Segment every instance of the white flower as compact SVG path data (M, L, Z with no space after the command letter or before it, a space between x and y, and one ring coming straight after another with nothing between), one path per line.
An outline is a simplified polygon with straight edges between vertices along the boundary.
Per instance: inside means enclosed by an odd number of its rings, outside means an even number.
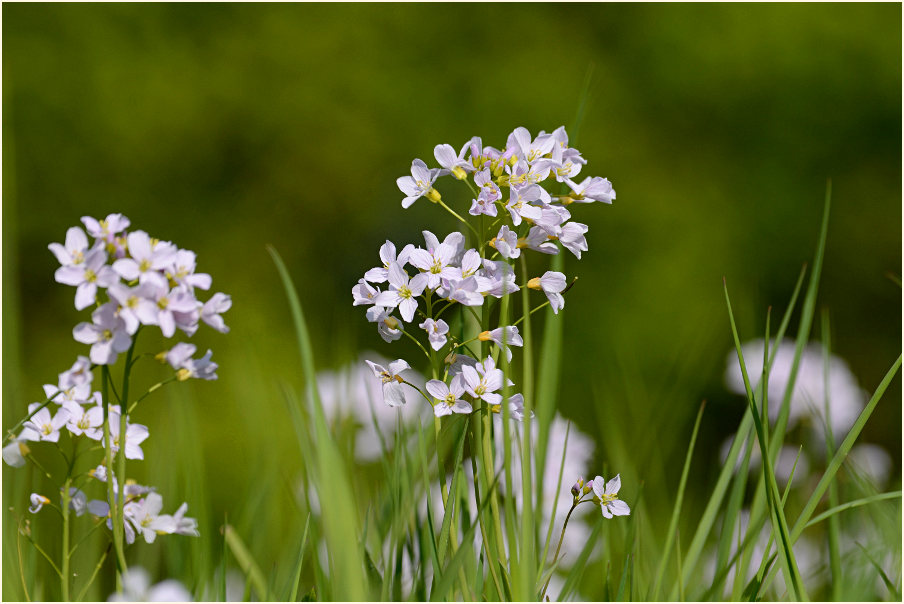
M550 204L550 196L543 188L535 184L523 186L512 186L510 189L510 199L506 207L510 212L513 224L517 226L521 224L523 218L533 221L538 220L542 217L542 208L530 204L529 201L539 201L544 204Z
M503 387L503 372L495 367L492 357L488 357L483 363L479 363L474 366L463 365L461 373L466 391L475 398L481 398L492 405L501 403L503 396L495 392Z
M46 407L40 409L27 421L23 425L22 437L28 440L41 441L58 442L60 435L60 429L68 422L71 413L66 408L60 408L52 418L50 412ZM31 413L35 407L39 406L39 403L34 403L28 406Z
M213 351L209 350L204 356L198 359L191 358L196 350L196 345L180 342L167 352L165 356L167 361L177 372L178 381L185 381L191 378L197 378L207 380L217 380L216 370L219 366L210 360Z
M605 203L610 203L616 198L616 194L609 180L605 178L597 177L588 177L579 184L575 184L572 180L566 177L565 181L573 191L572 201L580 203L589 203L593 201L599 201Z
M106 253L101 249L94 249L87 252L82 263L59 267L55 273L55 278L57 282L77 287L75 297L75 309L81 310L95 303L98 286L107 288L117 282L120 278L115 271L105 264L106 260Z
M154 288L149 284L140 284L135 287L131 288L121 283L115 283L109 287L107 294L119 305L118 315L125 323L127 333L131 335L135 334L140 324L150 325L155 324L157 316L157 309L153 300L154 296Z
M200 319L205 323L220 333L229 333L229 327L225 325L224 321L220 314L229 310L232 307L231 296L218 292L203 304L200 311Z
M48 249L52 252L60 263L62 267L70 267L82 264L86 261L86 255L91 247L83 230L78 227L72 227L67 230L65 245L57 243L52 243L48 245Z
M532 250L551 255L558 254L559 250L557 246L551 242L549 234L542 227L534 225L530 230L527 236L519 241L519 247L525 247Z
M503 225L494 239L489 242L490 246L495 248L502 257L509 259L520 257L521 251L518 247L518 238L516 233L509 229L507 225Z
M517 149L517 153L518 157L528 162L534 162L551 152L557 141L552 135L546 134L541 134L532 140L530 133L525 127L517 127L511 134L509 138L509 147L513 141Z
M106 218L99 221L92 217L84 216L81 220L89 234L97 239L107 244L112 244L116 241L116 236L130 226L130 220L121 214L118 213L114 214L109 214Z
M483 259L483 275L476 277L480 286L480 291L498 298L511 293L519 291L514 270L510 265L503 261L495 261Z
M139 445L150 435L145 425L128 423L128 417L126 421L125 456L128 459L144 459L142 450ZM121 416L119 412L114 412L111 408L110 419L110 434L112 442L112 452L118 453L120 442L120 426Z
M352 289L353 299L353 306L364 305L373 305L375 302L376 295L380 293L379 288L372 287L366 280L362 278L358 282Z
M523 341L520 335L517 327L511 326L500 327L490 331L481 332L478 336L479 341L492 341L506 352L508 360L511 361L512 355L510 346L523 346Z
M189 250L179 250L176 253L171 265L165 269L165 276L176 284L184 286L190 291L195 287L205 290L209 289L212 283L212 279L210 275L205 273L195 273L196 263L196 257L195 253Z
M472 205L469 210L469 214L474 215L484 214L493 217L497 216L496 202L500 200L502 195L498 186L492 181L492 177L489 170L485 169L474 175L475 184L480 188L477 199L472 199Z
M378 333L384 341L388 343L398 340L402 336L402 332L399 321L390 314L395 309L389 308L384 308L380 306L374 306L368 309L367 315L368 321L377 324Z
M12 467L21 467L25 465L25 456L30 451L22 438L16 437L2 449L2 455L3 461Z
M427 332L429 341L432 348L436 351L440 350L447 342L447 334L449 331L449 325L442 319L435 321L432 319L427 319L418 326Z
M402 359L398 359L389 363L388 369L380 365L367 360L365 361L371 369L376 377L381 380L383 397L384 401L387 405L392 407L404 405L406 401L403 388L403 378L399 375L401 372L410 368L409 364Z
M185 517L188 507L188 503L183 503L172 517L175 524L173 534L192 536L200 536L198 529L197 519Z
M475 168L471 162L464 159L465 154L470 148L470 141L461 148L460 153L456 157L454 149L451 145L445 144L437 145L434 150L434 155L438 163L452 174L457 180L462 180L467 177L467 173L475 171Z
M153 543L158 533L171 534L175 529L175 523L172 516L159 514L163 506L162 497L156 493L151 493L131 506L126 506L126 517L132 524L138 533L142 535L147 543Z
M69 431L76 436L84 434L87 437L94 440L99 440L103 437L103 432L102 428L104 420L104 414L100 398L100 393L96 392L94 396L96 404L85 409L82 405L74 402L68 401L64 403L64 407L69 411L70 415L66 426Z
M425 387L428 392L439 401L434 406L434 413L436 417L440 417L454 413L467 414L473 411L472 406L461 398L464 394L466 390L460 375L456 375L452 380L450 386L441 381L434 379L427 382Z
M414 266L422 270L426 280L426 288L435 289L440 285L441 279L455 278L461 272L450 265L458 252L453 246L444 242L431 251L418 248L411 251L409 262Z
M46 497L37 493L32 493L30 496L30 500L31 504L29 508L29 512L34 514L40 511L45 504L49 504L50 500Z
M426 273L420 273L411 280L398 263L392 263L388 270L388 278L391 289L380 293L375 299L375 305L390 308L398 307L405 322L411 322L418 304L414 297L421 295L427 283Z
M169 579L152 586L148 574L143 568L132 566L123 574L122 583L123 591L114 593L107 600L111 602L179 602L192 601L192 595L182 584L175 580Z
M408 262L409 256L414 247L412 244L406 245L398 255L396 253L396 248L393 242L388 240L379 248L379 256L384 266L370 269L364 274L364 280L373 283L382 283L387 281L388 277L388 270L390 265L397 262L403 268Z
M59 374L59 389L66 390L86 383L90 383L93 379L93 374L91 371L91 363L87 356L78 356L76 361L69 370Z
M566 279L563 273L555 271L546 271L542 277L537 278L533 278L528 282L527 286L532 289L541 290L545 293L555 314L564 306L564 298L561 293L566 288Z
M601 506L602 515L606 518L611 518L614 516L622 516L630 514L630 509L628 505L617 497L621 485L620 480L620 475L617 475L607 483L601 476L597 476L593 481L593 491L596 498L598 498Z
M407 176L399 177L396 182L400 189L406 196L402 201L402 207L407 209L420 197L425 196L433 202L438 202L441 198L440 194L432 185L440 175L442 171L438 169L429 169L423 161L419 159L415 159L412 163L411 170L411 176Z
M116 260L113 264L113 269L127 281L138 279L142 283L150 283L161 289L168 289L168 281L162 272L173 263L177 251L175 247L166 242L153 241L145 231L133 231L127 235L129 257Z
M474 275L461 280L453 279L447 279L443 281L443 291L447 292L447 298L458 302L467 306L482 306L484 298L480 290L478 280Z
M559 237L560 242L579 259L581 258L581 252L589 250L586 240L585 235L589 229L585 224L574 222L569 222L562 225Z
M115 303L109 302L94 310L92 314L92 323L81 322L73 330L73 338L79 342L92 345L89 355L92 363L99 365L110 365L114 364L119 353L125 352L131 345L131 338L126 329L126 325L123 319L117 315L118 308Z

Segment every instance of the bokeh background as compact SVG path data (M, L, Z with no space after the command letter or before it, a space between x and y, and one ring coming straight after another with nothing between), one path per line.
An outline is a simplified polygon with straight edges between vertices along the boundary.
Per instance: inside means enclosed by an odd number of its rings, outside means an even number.
M85 215L127 214L134 227L198 252L199 269L214 276L214 290L232 294L228 336L203 329L196 339L220 363L219 382L183 385L143 408L141 419L149 428L147 479L157 485L188 453L166 447L167 431L181 429L175 409L189 399L195 408L194 453L205 474L203 501L211 518L245 515L257 475L298 465L297 449L282 413L279 385L302 383L286 299L265 245L279 250L298 284L323 369L345 365L365 350L414 359L406 343L384 344L351 301L351 287L375 261L383 240L418 243L425 227L443 236L457 225L424 201L403 212L396 183L417 156L431 163L435 144L459 146L474 134L499 147L517 125L535 132L573 125L589 73L586 108L574 143L589 161L585 174L609 177L619 195L613 206L584 206L576 218L590 226L585 260L566 259L565 272L580 278L559 318L565 326L559 412L597 440L596 463L633 469L622 481L674 492L697 407L707 400L687 507L704 500L719 467L718 449L741 417L745 401L725 388L723 373L732 344L721 286L726 276L743 338L762 337L767 306L783 313L803 263L812 261L828 177L833 185L832 213L818 305L831 313L833 351L846 360L862 388L872 391L901 350L901 290L887 274L901 275L901 5L891 4L768 5L614 5L560 4L344 5L5 5L3 15L3 426L10 427L84 348L69 337L81 316L72 307L72 290L52 281L57 262L47 248ZM898 377L860 437L889 451L897 477L901 475L901 391ZM257 535L250 547L266 560L267 538ZM666 499L652 522L665 527L670 510Z

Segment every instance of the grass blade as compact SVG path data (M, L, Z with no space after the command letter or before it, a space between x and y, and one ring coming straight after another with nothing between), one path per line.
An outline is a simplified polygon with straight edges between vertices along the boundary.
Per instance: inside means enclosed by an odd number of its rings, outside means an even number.
M253 557L236 531L229 525L225 525L223 528L225 540L237 562L249 581L251 586L257 591L259 597L265 601L270 599L264 574L262 572Z
M671 551L672 541L676 533L691 461L695 444L706 403L704 401L699 408L686 457L668 530L666 541L656 574L651 595L652 601L658 598L664 573Z

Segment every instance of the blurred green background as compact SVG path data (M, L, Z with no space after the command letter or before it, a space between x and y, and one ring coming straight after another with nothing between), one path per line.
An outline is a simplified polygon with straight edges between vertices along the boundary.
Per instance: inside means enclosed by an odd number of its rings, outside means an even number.
M85 215L126 214L134 227L197 252L200 269L234 299L226 337L203 328L194 340L220 363L219 382L183 385L141 410L151 435L144 448L161 472L180 463L181 454L154 443L180 399L193 398L211 517L240 514L255 474L297 453L288 425L269 420L282 410L278 383L301 383L286 299L264 245L275 245L294 274L324 369L348 362L366 347L391 358L416 359L407 343L384 344L351 301L351 286L375 261L383 240L420 243L424 227L442 236L458 226L424 201L403 212L395 179L406 174L414 156L435 165L431 149L440 142L458 147L473 134L498 147L515 126L548 131L573 122L588 68L593 70L587 109L575 143L589 162L583 174L609 177L619 195L613 206L582 206L574 217L590 226L585 260L566 259L565 273L581 277L559 318L566 326L559 405L561 413L598 438L597 463L637 469L627 484L645 480L673 493L697 406L708 399L689 498L703 498L718 467L718 446L737 425L745 401L725 391L723 373L731 342L720 279L727 278L743 338L762 337L767 305L783 313L803 263L813 259L827 177L833 180L833 204L819 304L831 311L834 348L870 393L901 350L901 291L886 274L901 275L901 6L896 4L717 5L475 4L439 5L116 5L4 5L3 11L3 425L10 427L84 348L69 337L72 327L87 316L73 310L71 289L53 282L56 261L47 248ZM901 392L898 378L861 437L887 448L900 475ZM607 431L631 442L631 459L607 446Z

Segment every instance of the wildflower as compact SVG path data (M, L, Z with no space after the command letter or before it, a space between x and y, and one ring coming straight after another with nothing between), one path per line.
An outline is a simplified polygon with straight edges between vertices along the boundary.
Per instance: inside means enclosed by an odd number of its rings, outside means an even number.
M492 357L488 357L483 364L479 363L474 366L463 365L461 374L465 383L466 391L473 397L482 399L492 405L501 403L503 397L495 391L503 387L503 372L495 367Z
M393 308L384 308L379 306L375 306L368 309L367 315L368 321L377 323L378 333L385 342L389 343L397 340L401 338L402 332L399 321L391 315Z
M205 323L220 333L228 333L229 330L220 314L229 310L232 304L230 295L218 292L203 304L200 311L200 319ZM177 327L180 322L177 321Z
M573 253L580 260L582 251L587 251L588 247L585 236L588 230L587 225L575 222L568 222L562 226L559 240L563 246Z
M415 247L411 244L406 245L398 255L396 255L396 247L391 241L387 240L380 248L379 253L380 258L383 263L383 267L376 267L368 270L364 275L364 279L371 283L382 283L387 281L388 277L388 269L391 264L397 262L403 267L407 264L410 253Z
M480 285L480 290L495 297L500 298L504 295L519 291L519 287L516 283L516 277L513 268L507 263L503 261L495 261L483 259L483 276L478 277L478 282Z
M173 534L192 536L200 536L197 526L197 520L189 517L185 517L188 507L188 503L183 503L172 516L175 526Z
M551 242L549 234L541 227L534 225L530 230L527 236L518 240L518 247L523 248L525 247L532 250L551 255L558 254L559 250L557 246Z
M142 450L139 445L149 436L149 432L146 426L139 424L133 424L128 422L128 417L126 421L125 456L128 459L144 459ZM110 435L112 442L112 449L113 453L118 453L120 442L120 422L121 414L111 409L110 418Z
M427 277L425 273L420 273L411 279L406 274L399 263L393 263L388 270L388 279L391 289L380 293L375 300L376 305L388 308L398 307L405 322L411 322L418 304L414 298L422 294L427 282Z
M447 338L446 334L449 332L449 325L442 319L435 321L432 319L427 319L418 326L426 330L431 347L436 351L440 350L447 343Z
M141 534L147 543L153 543L158 534L169 534L175 530L176 524L172 516L159 514L163 506L162 497L156 493L151 493L133 505L125 505L125 516L133 525L137 532Z
M441 244L436 236L431 231L425 230L421 232L425 240L426 249L430 254L434 254L437 249L442 245L450 246L454 252L451 257L451 264L458 264L464 251L464 235L460 232L452 232L447 235Z
M102 428L104 420L104 414L102 405L100 403L100 393L95 393L96 404L86 409L79 404L68 400L64 405L70 415L66 427L72 434L78 436L83 434L89 438L95 440L99 440L103 437L103 432Z
M509 346L523 346L523 341L518 331L518 327L509 326L507 327L500 327L490 331L481 332L478 336L479 341L492 341L505 351L510 362L513 355Z
M109 602L179 602L192 601L192 595L182 584L175 580L169 579L152 586L147 572L139 567L131 566L122 576L122 591L113 593L108 599Z
M524 417L524 399L522 394L519 393L509 397L508 402L509 417L518 421L523 421ZM491 406L490 410L494 413L501 414L501 404ZM530 411L530 418L536 417L533 411Z
M113 269L121 276L128 281L138 279L140 283L150 283L160 289L168 289L168 283L162 272L171 265L175 258L177 250L172 244L165 242L154 242L145 231L133 231L127 235L129 257L116 260L113 264Z
M409 363L401 359L397 359L389 364L388 370L381 365L379 365L368 360L364 361L369 365L375 376L381 380L383 397L386 404L392 407L404 405L406 402L404 391L402 387L404 380L399 374L405 370L410 369Z
M205 273L195 273L196 263L196 256L194 252L187 250L178 250L176 253L171 265L165 269L165 276L169 279L172 286L180 285L186 288L191 293L195 287L204 290L208 290L212 283L212 279L210 275Z
M461 280L451 279L447 279L443 281L443 291L447 293L447 298L458 302L467 306L479 306L483 304L484 297L480 292L478 280L474 275Z
M116 236L130 226L130 220L121 214L118 213L114 214L109 214L106 218L99 221L92 217L84 216L81 220L89 234L96 239L107 244L108 248L115 243Z
M78 227L72 227L67 230L64 246L58 243L52 243L48 245L48 249L52 252L59 262L62 267L73 267L84 263L88 252L91 248L88 244L88 240L83 230Z
M556 271L546 271L542 277L533 278L528 282L527 287L538 290L542 290L546 295L555 314L564 306L564 298L561 293L566 288L566 280L564 274Z
M52 399L54 403L62 405L68 402L73 402L79 404L83 404L87 402L91 395L91 384L86 382L79 385L74 385L63 389L63 383L56 386L49 384L45 384L43 388L45 395L48 399Z
M433 407L436 418L454 413L465 414L471 413L473 410L472 406L461 398L464 394L466 390L460 375L456 375L452 380L450 386L437 379L430 380L426 384L426 390L439 401Z
M472 200L472 205L469 210L469 214L474 215L485 214L493 217L497 216L497 212L495 203L501 199L502 195L500 189L493 181L489 170L485 169L476 173L474 177L475 183L480 190L477 198Z
M476 171L472 163L464 159L465 154L470 148L470 141L461 148L460 153L456 157L454 149L451 145L445 144L437 145L434 150L434 155L438 163L458 180L462 180L468 177L466 173Z
M12 439L10 443L3 447L2 452L3 461L12 467L22 467L25 463L25 457L30 451L24 440L21 436Z
M521 224L523 218L533 221L542 218L542 209L529 203L531 201L540 201L546 204L550 202L549 194L541 187L535 184L531 184L526 186L514 186L510 188L511 193L509 203L505 206L510 212L513 224L517 226Z
M69 421L70 413L66 408L60 408L52 418L50 411L46 407L40 409L32 415L30 419L23 424L24 429L22 435L26 440L57 442L60 436L60 429ZM34 403L28 406L31 413L40 403Z
M426 287L430 289L436 289L440 284L442 278L453 278L460 272L451 266L457 251L453 246L444 242L431 251L424 250L419 248L411 251L409 262L414 266L422 270L426 281Z
M178 381L185 381L192 378L208 380L217 380L216 372L218 365L210 360L213 351L209 350L204 356L198 359L191 358L196 350L196 346L188 343L177 343L165 356L168 363L176 370Z
M121 283L115 283L108 288L107 292L111 299L119 305L118 315L125 323L127 334L134 335L140 324L150 325L156 322L157 310L153 300L154 290L150 284L140 284L135 287L131 288Z
M40 511L45 504L49 504L50 500L46 497L37 493L32 493L30 496L30 500L31 504L29 508L30 513L34 514Z
M620 480L620 475L617 475L607 483L601 476L597 476L593 481L593 491L596 499L598 499L601 506L602 515L606 518L611 518L614 516L622 516L630 514L630 509L628 505L617 497L621 485Z
M76 361L69 370L59 374L59 388L64 390L87 383L90 383L93 379L93 374L91 371L91 363L87 356L78 356Z
M93 249L85 254L84 260L80 263L67 266L61 266L55 273L55 280L66 285L76 286L75 303L75 309L81 310L95 303L98 286L108 288L119 280L119 276L106 263L106 253L100 249Z
M420 197L425 196L434 203L438 202L441 198L440 194L432 185L441 174L439 169L429 169L423 161L419 159L415 159L412 163L411 168L411 176L407 176L399 177L396 182L400 189L406 196L402 201L402 207L407 209Z
M510 134L510 142L513 140L516 146L518 157L530 163L534 162L552 151L553 147L557 141L553 136L546 134L541 134L532 140L530 133L525 127L518 127Z
M517 234L513 231L509 229L507 225L503 225L494 239L490 241L489 245L497 250L502 257L509 259L520 257L521 250L517 248L518 239Z
M364 278L358 280L358 284L352 287L353 301L353 306L364 305L374 305L376 295L380 293L380 290L371 286Z
M569 200L580 203L589 203L593 201L598 201L611 204L616 197L616 194L609 180L601 177L588 177L579 184L575 184L572 180L566 177L565 181L573 191L573 195L569 197Z
M98 365L109 365L114 364L119 353L125 352L131 346L131 338L127 332L124 320L117 315L118 306L114 303L108 302L92 312L92 323L81 322L73 330L73 336L76 341L86 344L91 344L90 357L91 362Z

